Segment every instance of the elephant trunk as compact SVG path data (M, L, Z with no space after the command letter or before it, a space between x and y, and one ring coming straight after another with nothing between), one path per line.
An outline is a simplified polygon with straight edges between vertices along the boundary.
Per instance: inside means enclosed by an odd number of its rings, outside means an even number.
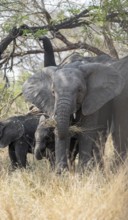
M70 119L71 109L71 102L67 100L65 102L64 100L59 102L58 101L57 108L57 113L56 111L57 115L56 119L57 123L57 127L58 135L60 139L63 139L68 136L69 128Z
M34 154L37 160L41 160L45 155L46 145L45 143L40 143L40 140L39 143L37 139L36 142L36 146L35 144Z

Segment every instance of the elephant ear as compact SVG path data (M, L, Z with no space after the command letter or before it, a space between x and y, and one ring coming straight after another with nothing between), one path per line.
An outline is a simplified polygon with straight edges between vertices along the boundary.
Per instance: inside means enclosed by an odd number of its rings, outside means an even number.
M116 70L112 65L106 66L108 65L95 63L93 64L89 64L81 65L79 68L83 73L87 81L87 94L84 99L82 107L82 111L84 115L88 115L92 114L102 107L104 104L111 100L115 97L119 95L124 87L125 83L125 79L121 73Z
M57 68L55 67L48 67L43 69L43 72L34 74L24 83L23 88L23 94L26 100L30 102L40 109L41 111L46 113L49 114L53 114L54 104L55 101L51 91L52 79Z

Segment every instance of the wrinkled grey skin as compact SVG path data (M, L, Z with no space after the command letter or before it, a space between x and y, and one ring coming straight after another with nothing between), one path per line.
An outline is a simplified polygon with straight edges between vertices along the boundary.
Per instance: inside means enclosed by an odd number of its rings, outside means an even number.
M8 146L9 156L11 161L12 167L13 168L19 167L20 168L26 168L27 157L27 153L33 153L35 141L35 137L34 136L37 126L38 125L40 116L38 115L33 115L29 113L29 114L18 116L11 117L5 120L0 122L0 148L2 148Z
M111 64L90 63L88 64L79 63L75 68L71 62L71 69L70 64L65 68L60 68L52 67L44 68L43 72L30 77L23 87L23 93L27 100L33 103L38 107L51 114L53 113L53 107L57 123L57 134L55 138L55 146L56 164L59 171L62 169L67 168L67 150L69 150L69 135L70 115L75 112L79 125L82 126L88 130L88 132L80 134L78 138L79 140L79 164L83 167L91 157L92 145L92 138L96 139L95 135L90 134L89 130L98 126L98 121L102 120L97 115L98 110L102 111L102 107L106 104L107 105L112 99L112 109L110 115L107 112L107 118L110 116L110 122L113 118L114 129L113 136L116 149L122 156L126 154L127 134L127 117L126 117L128 110L127 102L128 94L128 57L127 57ZM106 119L105 122L107 125Z
M42 116L41 116L37 129L35 133L35 146L34 153L37 160L41 160L44 156L44 153L47 147L48 151L48 153L47 157L49 160L52 168L56 167L55 166L55 136L54 132L55 128L50 126L46 126L45 127L44 122L48 120L46 119ZM73 135L70 142L70 146L69 153L68 157L70 165L71 166L73 165L77 154L78 154L78 145L77 136Z
M105 144L105 142L107 138L107 129L110 129L110 122L111 118L110 114L111 110L111 105L109 102L108 104L104 106L101 110L97 111L93 118L93 119L96 123L97 120L97 125L98 129L96 129L90 133L86 132L88 139L87 137L87 141L86 145L91 147L90 145L92 142L92 155L93 163L95 162L102 166L103 162L102 158L104 150ZM67 68L69 65L70 69L73 65L73 69L74 68L83 63L94 62L109 64L117 60L113 58L106 54L102 54L98 56L92 57L84 57L82 56L78 53L74 53L67 59L66 59L64 63L60 64L61 69L62 67ZM52 45L50 39L46 36L44 36L39 39L43 42L44 50L44 67L51 66L56 66L54 53ZM78 117L79 114L77 112L77 118L75 121L73 115L70 116L70 124L72 125L76 123L79 120ZM71 159L71 153L74 147L73 147L76 142L73 138L70 142L70 148L69 153ZM87 120L86 118L86 124L90 125L92 124L92 120L89 116ZM98 142L99 138L98 134L97 136L97 131L100 132L100 143ZM72 153L72 157L75 161L75 158ZM100 147L100 146L102 145L102 151ZM73 141L73 139L74 140L74 144ZM102 136L102 141L101 139Z
M55 148L54 133L54 129L53 127L49 127L44 125L45 120L48 120L43 116L41 116L35 134L35 146L34 153L37 160L41 160L44 156L48 159L50 163L52 168L54 169L55 165Z
M113 62L118 61L114 58L113 58L106 54L102 54L98 56L90 57L84 57L82 56L78 53L74 53L74 54L69 57L69 58L65 60L64 64L62 64L63 67L67 67L68 65L70 66L72 62L74 66L74 63L76 63L76 65L80 63L95 63L93 62L103 63L107 64L107 63L109 64Z

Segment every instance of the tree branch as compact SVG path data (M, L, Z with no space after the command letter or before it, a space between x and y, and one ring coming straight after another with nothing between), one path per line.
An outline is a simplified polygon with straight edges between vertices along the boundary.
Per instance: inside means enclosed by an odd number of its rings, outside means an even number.
M28 33L35 33L39 30L45 30L52 31L56 32L61 29L66 29L71 28L78 27L84 24L88 25L91 23L88 21L84 21L86 20L80 21L79 18L83 18L85 14L86 14L90 11L89 10L85 10L80 13L68 19L67 18L63 20L63 21L58 24L53 24L53 22L51 22L51 24L46 25L42 26L38 26L32 27L25 24L19 27L20 28L13 27L8 36L3 39L0 44L0 59L2 59L1 55L11 42L18 37L23 35L24 31L25 29L26 31L27 29Z
M69 29L77 27L79 27L82 25L86 25L88 26L92 23L82 18L90 17L89 12L92 10L86 9L80 13L70 18L67 18L65 19L61 22L57 24L55 24L49 19L49 25L39 26L32 27L25 24L19 27L20 28L13 27L8 36L3 39L0 44L0 59L3 59L2 55L10 43L18 37L23 35L25 30L27 31L26 34L27 36L27 33L35 33L39 30L45 30L52 31L56 36L58 38L64 42L68 47L67 49L65 48L64 47L63 51L68 50L74 49L78 49L78 47L79 43L74 45L70 42L59 32L58 31L62 29ZM89 50L98 55L99 54L103 53L105 52L101 51L100 50L85 43L86 44L82 44L81 42L81 46L84 50L85 49ZM113 12L107 16L106 19L106 20L113 21L113 20L118 18L118 13L115 13ZM125 21L125 25L123 22L123 24L121 23L122 21L120 19L119 21L122 25L126 27L128 27L127 21ZM61 49L60 51L62 51L62 48ZM25 51L24 55L26 53ZM127 13L126 11L125 14ZM29 53L28 51L27 53Z
M79 42L78 43L72 44L69 45L64 47L58 48L54 48L54 52L61 52L70 50L81 49L87 49L85 50L90 51L98 55L105 54L107 54L101 50L100 50L97 48L88 44ZM27 51L19 53L15 53L14 52L13 57L22 57L28 55L43 53L44 53L44 50L30 50L28 51ZM6 55L5 58L6 60Z
M0 59L2 59L2 57L1 56L4 51L5 49L6 51L6 49L11 42L19 36L23 34L22 33L21 30L16 28L17 27L13 27L9 34L8 35L8 36L3 39L0 44Z
M112 40L111 33L109 27L109 25L107 21L103 26L103 35L109 50L112 57L114 57L118 59L118 57L119 59L118 54L114 45L113 38Z

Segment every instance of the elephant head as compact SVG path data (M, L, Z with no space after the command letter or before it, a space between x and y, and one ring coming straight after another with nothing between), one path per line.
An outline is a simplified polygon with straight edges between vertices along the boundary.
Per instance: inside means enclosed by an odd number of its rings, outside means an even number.
M54 127L46 126L45 124L47 120L43 115L40 118L39 123L37 129L35 133L35 143L36 141L34 152L35 156L37 160L41 160L44 156L46 151L46 148L50 150L51 152L54 151L55 153L55 149L54 132Z
M0 148L6 147L7 146L11 143L18 139L23 135L24 129L24 128L19 120L14 117L8 119L4 121L1 121L0 124Z
M48 113L54 113L56 118L58 134L61 140L67 136L70 122L70 115L80 109L82 110L83 115L88 115L92 114L102 107L106 103L110 100L119 95L122 90L124 86L125 81L123 75L113 65L94 63L80 64L74 67L72 63L70 69L69 67L63 68L50 67L44 68L43 72L32 76L25 83L23 87L23 93L26 99L31 102L44 111Z

